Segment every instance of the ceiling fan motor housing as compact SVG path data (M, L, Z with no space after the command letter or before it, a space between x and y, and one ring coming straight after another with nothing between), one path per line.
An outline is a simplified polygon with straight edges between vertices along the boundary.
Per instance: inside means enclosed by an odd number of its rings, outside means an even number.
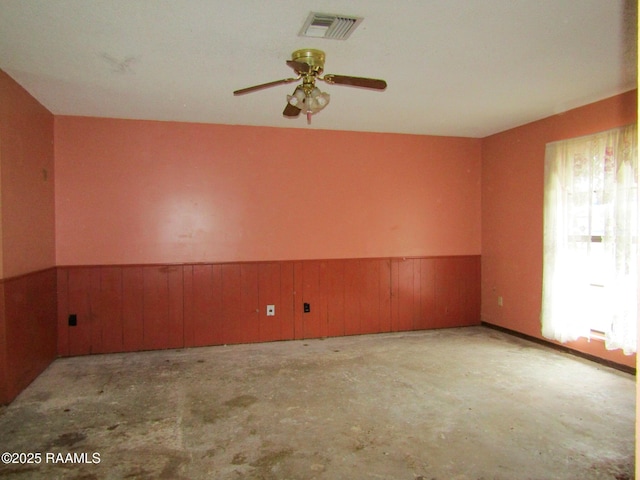
M301 49L293 52L292 55L292 60L296 62L304 63L310 66L312 70L319 74L324 70L325 54L323 51L315 49Z

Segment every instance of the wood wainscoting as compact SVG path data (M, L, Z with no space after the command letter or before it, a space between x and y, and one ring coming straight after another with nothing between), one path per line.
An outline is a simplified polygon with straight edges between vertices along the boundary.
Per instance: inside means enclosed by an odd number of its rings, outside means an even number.
M350 259L163 265L76 266L58 267L58 354L64 356L312 338L473 325L480 325L480 256L448 256L443 257ZM266 316L266 305L275 305L275 316Z
M6 404L10 402L44 370L56 358L57 328L55 320L56 310L56 271L53 267L48 269L37 271L6 279L0 280L0 404Z

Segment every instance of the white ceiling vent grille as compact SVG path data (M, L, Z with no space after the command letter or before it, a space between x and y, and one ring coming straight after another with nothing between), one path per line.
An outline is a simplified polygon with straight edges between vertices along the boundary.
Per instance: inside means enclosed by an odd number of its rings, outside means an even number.
M361 22L364 18L340 15L311 12L305 22L299 34L301 36L342 40L346 40Z

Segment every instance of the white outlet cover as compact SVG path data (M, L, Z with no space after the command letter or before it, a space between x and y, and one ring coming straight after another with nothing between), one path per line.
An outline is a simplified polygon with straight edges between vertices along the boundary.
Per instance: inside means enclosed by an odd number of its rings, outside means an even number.
M275 305L267 305L266 310L266 315L269 316L275 316Z

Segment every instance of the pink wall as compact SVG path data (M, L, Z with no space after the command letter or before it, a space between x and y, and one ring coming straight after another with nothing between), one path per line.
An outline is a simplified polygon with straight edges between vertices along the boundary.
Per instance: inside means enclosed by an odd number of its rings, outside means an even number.
M94 265L345 258L480 254L480 139L288 129L70 117L55 118L56 194L56 259L58 265Z
M9 402L56 357L56 304L55 255L53 115L6 74L0 70L0 250L2 254L0 261L0 404Z
M483 139L482 144L482 317L484 321L536 337L541 338L539 317L541 304L544 159L546 143L596 132L635 122L637 118L637 91L633 91L497 134ZM607 352L601 343L602 342L577 342L570 347L635 367L635 356L626 357L617 351ZM498 306L498 296L503 296L503 307Z
M54 183L53 115L12 79L0 70L0 172L2 267L0 271L0 279L50 267L55 264Z

